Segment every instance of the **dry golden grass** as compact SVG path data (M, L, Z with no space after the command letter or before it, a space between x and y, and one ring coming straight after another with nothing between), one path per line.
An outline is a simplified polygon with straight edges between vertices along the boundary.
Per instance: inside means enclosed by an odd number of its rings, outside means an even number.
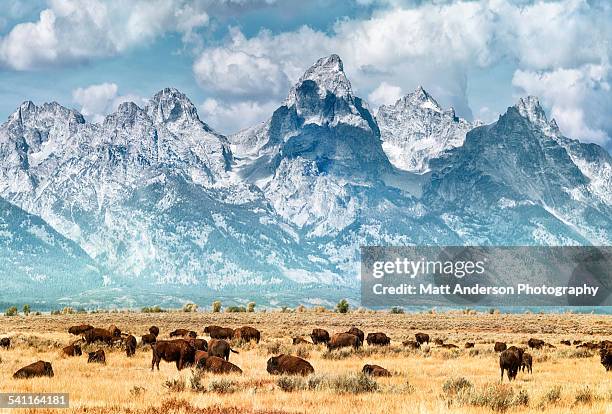
M163 314L113 313L52 316L0 317L0 336L12 336L14 345L10 350L0 350L0 392L69 392L71 408L61 412L114 413L252 413L318 412L327 413L485 413L499 411L522 413L612 413L612 373L606 373L597 356L577 359L574 347L559 345L561 339L601 340L612 336L612 317L599 315L543 315L467 314L460 313L391 315L386 313L351 313L343 315L322 312L213 314L172 312ZM67 327L81 323L104 327L115 324L124 330L139 336L145 333L150 325L160 326L162 338L171 330L179 327L193 329L201 333L205 325L214 324L236 327L249 324L261 330L263 338L259 345L249 344L240 347L240 355L231 354L230 361L243 368L244 376L202 376L197 391L192 389L193 372L188 369L178 372L173 364L161 363L159 372L150 372L151 351L139 348L135 357L128 359L121 349L108 349L106 366L86 363L86 356L69 358L60 356L60 348L76 338L67 334ZM307 336L313 327L323 327L333 333L348 330L353 324L367 332L384 331L394 339L390 347L375 349L367 346L359 352L339 351L328 355L323 347L291 345L291 336ZM499 384L498 355L491 350L496 339L519 345L532 336L541 338L555 345L556 349L534 351L534 375L520 373L516 382ZM315 378L285 380L284 388L297 387L291 393L278 386L279 379L266 373L266 361L273 351L305 355L315 368ZM412 338L418 330L462 347L466 341L476 342L475 349L444 350L433 346L428 350L409 351L401 347L401 340ZM52 362L56 377L14 381L11 374L20 367L40 359ZM363 387L357 374L365 363L379 364L393 372L393 378L375 379L378 389L373 392L357 392ZM470 385L463 388L451 381L464 377Z

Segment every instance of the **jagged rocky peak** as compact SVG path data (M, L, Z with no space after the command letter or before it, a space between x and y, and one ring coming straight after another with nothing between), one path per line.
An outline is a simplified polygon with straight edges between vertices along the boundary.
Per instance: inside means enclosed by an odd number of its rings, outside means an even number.
M14 122L27 123L31 121L38 123L42 122L47 123L58 121L64 121L83 124L85 123L85 119L78 111L71 109L65 107L56 102L46 103L40 106L35 105L32 101L24 101L14 113L9 116L9 122Z
M545 112L540 103L538 98L534 96L521 97L515 106L514 106L518 111L520 115L527 119L533 124L541 128L547 135L554 136L560 135L560 131L556 122L553 118L549 123Z
M443 111L442 107L438 103L422 86L418 86L415 91L401 98L396 105L407 106L417 106L423 109L427 109L439 112Z
M198 118L197 110L195 106L185 94L174 88L165 88L155 94L146 106L145 110L156 124L174 124L178 126L187 124L200 123L206 125Z
M352 95L351 85L344 72L343 63L338 55L333 54L329 56L321 58L305 72L298 82L298 86L302 84L306 81L312 81L316 83L319 89L319 95L324 99L327 91L339 97L346 97Z

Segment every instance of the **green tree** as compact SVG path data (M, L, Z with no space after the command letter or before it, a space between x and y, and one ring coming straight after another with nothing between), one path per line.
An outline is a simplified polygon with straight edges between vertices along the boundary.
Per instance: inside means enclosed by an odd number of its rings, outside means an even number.
M25 315L29 315L31 311L30 305L28 304L24 304L22 310L23 314Z
M193 303L188 303L183 306L183 312L191 313L192 312L196 312L198 308L198 305Z
M247 312L251 313L254 312L256 304L255 302L249 302L247 305Z
M15 316L18 314L18 310L17 307L13 306L6 309L5 314L5 316Z
M346 299L342 299L336 306L336 311L339 313L347 313L349 310L350 305Z
M222 307L221 301L217 300L218 301L214 301L212 305L212 310L213 312L218 313L221 311L221 307Z

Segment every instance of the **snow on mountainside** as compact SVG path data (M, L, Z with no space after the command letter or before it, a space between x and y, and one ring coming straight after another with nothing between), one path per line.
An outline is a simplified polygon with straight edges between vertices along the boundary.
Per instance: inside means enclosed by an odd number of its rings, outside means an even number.
M480 123L473 124L456 116L453 109L443 110L435 100L422 87L418 87L416 91L400 99L393 105L384 105L380 107L376 116L376 120L379 126L383 143L383 148L393 165L400 169L413 172L422 173L429 171L429 160L437 157L446 150L462 145L467 132Z
M381 108L375 120L366 103L354 94L339 57L333 54L314 63L290 90L286 99L266 122L226 138L201 121L187 96L174 89L162 89L143 108L126 102L99 124L87 123L81 115L55 103L38 106L26 101L0 128L0 196L9 202L0 203L0 214L22 214L73 251L41 249L42 240L31 240L34 249L23 244L10 251L21 268L31 262L49 270L48 280L64 280L66 267L54 258L65 256L80 284L74 285L81 295L55 291L55 297L87 303L114 302L131 306L149 305L151 296L170 304L227 294L233 300L248 295L265 303L300 302L301 297L337 299L338 289L354 298L358 293L359 245L564 244L609 244L612 239L611 182L611 157L603 148L562 137L554 121L548 121L536 98L525 98L493 124L477 127L444 110L421 88L391 106ZM24 275L10 286L16 292L30 288ZM10 237L25 237L28 226L13 226ZM15 254L21 249L46 256L39 257ZM96 277L78 276L91 267Z

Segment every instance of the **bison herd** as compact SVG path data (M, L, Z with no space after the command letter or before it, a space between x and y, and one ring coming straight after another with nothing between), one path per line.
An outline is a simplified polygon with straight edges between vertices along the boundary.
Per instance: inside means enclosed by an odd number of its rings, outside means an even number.
M160 339L160 329L153 325L141 338L141 347L150 347L152 353L151 370L158 369L161 361L176 364L177 370L192 367L215 374L242 374L242 369L229 361L231 353L239 354L230 344L230 340L259 343L262 333L253 327L245 326L235 329L213 325L204 328L203 332L210 337L209 341L198 337L197 332L189 329L176 329L168 333L169 339ZM128 358L135 355L138 343L136 336L121 331L117 326L113 325L107 329L94 327L90 325L79 325L68 328L69 333L80 338L61 349L62 354L67 357L78 357L83 355L82 344L102 343L111 346L119 345L124 349ZM308 344L324 344L329 351L342 348L352 348L356 350L363 346L364 340L370 346L389 346L392 339L383 332L365 333L357 327L352 327L347 331L330 335L328 331L318 328L313 329L310 335L311 342L301 337L294 337L292 341L293 345ZM505 371L509 381L516 379L518 371L532 373L533 357L524 347L510 346L503 342L495 342L492 349L499 354L499 364L502 382ZM267 372L272 375L308 375L314 373L314 367L306 360L293 355L281 354L267 360ZM562 345L599 351L602 364L608 372L612 370L612 341L588 342L561 340ZM54 377L51 362L37 361L20 369L14 373L13 378L29 378L41 376ZM427 334L421 332L414 334L414 340L404 340L402 346L412 349L419 349L425 344L429 345L431 337ZM364 374L377 377L388 377L392 374L380 365L366 364L362 370ZM86 354L88 363L106 364L106 353L102 348ZM539 339L531 338L527 341L527 346L532 349L555 348L555 346ZM432 341L440 348L455 349L460 347L437 338ZM7 348L11 346L11 338L0 338L0 347ZM465 342L464 348L474 348L475 342Z

